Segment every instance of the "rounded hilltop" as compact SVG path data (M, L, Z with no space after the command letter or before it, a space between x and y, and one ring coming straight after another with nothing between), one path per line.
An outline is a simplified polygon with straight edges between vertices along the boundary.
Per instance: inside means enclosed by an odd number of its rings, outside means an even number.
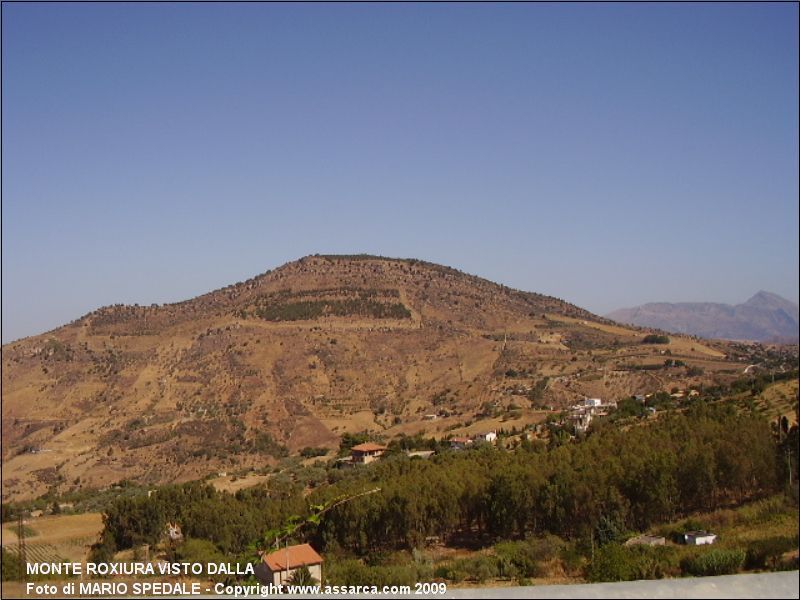
M690 367L701 362L708 374L730 367L719 351L672 336L667 348L643 347L642 332L612 324L560 299L514 289L431 262L364 255L315 255L301 258L252 278L182 302L157 306L114 306L100 309L67 326L4 346L3 410L6 487L13 496L29 496L79 480L83 486L102 486L124 477L143 482L185 480L232 469L262 468L308 448L337 449L343 435L367 431L387 442L400 435L475 435L504 427L526 427L586 397L605 397L660 390L659 377L670 376L669 386L687 386L691 378L684 366L654 377L649 367L664 365L663 349Z

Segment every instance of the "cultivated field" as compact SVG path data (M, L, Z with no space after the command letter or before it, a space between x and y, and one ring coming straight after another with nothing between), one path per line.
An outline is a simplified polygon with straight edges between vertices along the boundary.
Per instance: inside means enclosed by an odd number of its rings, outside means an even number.
M96 542L103 526L101 513L87 513L75 515L57 515L28 518L26 522L26 551L29 560L46 561L60 559L71 561L82 561L86 559L90 545ZM18 549L17 522L3 523L2 545L7 551L16 553Z

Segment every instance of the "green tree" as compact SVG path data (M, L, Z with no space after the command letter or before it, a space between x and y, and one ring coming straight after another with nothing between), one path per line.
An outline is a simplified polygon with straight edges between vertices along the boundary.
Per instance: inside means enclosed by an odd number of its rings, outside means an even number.
M19 580L23 578L24 572L24 567L19 557L3 548L2 549L2 581Z
M288 583L299 586L304 585L315 585L319 583L311 574L311 573L307 566L304 565L294 571L288 580Z

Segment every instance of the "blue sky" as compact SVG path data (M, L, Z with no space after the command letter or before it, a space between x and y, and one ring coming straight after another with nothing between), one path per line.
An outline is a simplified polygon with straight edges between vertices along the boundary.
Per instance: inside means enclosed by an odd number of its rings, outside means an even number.
M43 332L105 304L179 301L243 279L307 254L358 252L420 258L445 264L518 288L555 295L599 313L648 301L743 301L761 288L798 300L798 8L797 4L601 5L545 5L3 4L3 219L2 223L3 341Z

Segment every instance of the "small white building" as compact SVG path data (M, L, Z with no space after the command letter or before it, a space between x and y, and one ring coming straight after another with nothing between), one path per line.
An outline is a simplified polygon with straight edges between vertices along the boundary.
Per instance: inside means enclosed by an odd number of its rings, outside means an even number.
M602 406L602 400L599 398L589 398L585 399L584 403L585 407L598 408Z
M490 431L490 432L479 434L473 438L476 442L480 442L495 443L497 439L496 431Z
M701 531L690 531L684 533L684 543L688 545L706 545L715 543L717 536L712 533L700 530Z
M589 411L582 412L576 412L569 416L573 422L576 433L582 433L587 431L593 417L592 413Z

